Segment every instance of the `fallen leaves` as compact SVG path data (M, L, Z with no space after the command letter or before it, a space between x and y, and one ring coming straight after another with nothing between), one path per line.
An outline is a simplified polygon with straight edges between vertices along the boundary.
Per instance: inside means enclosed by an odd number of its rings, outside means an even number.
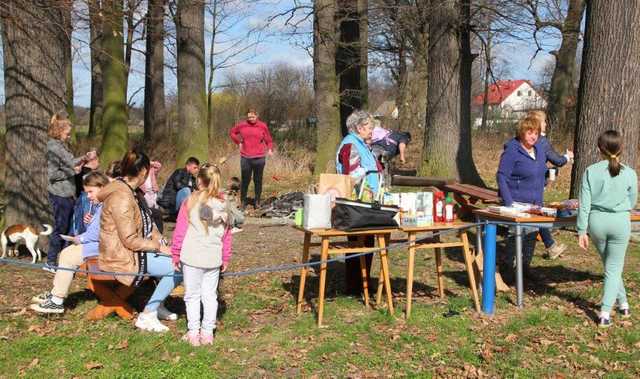
M88 370L94 370L101 369L105 366L101 363L92 361L85 364L85 368Z

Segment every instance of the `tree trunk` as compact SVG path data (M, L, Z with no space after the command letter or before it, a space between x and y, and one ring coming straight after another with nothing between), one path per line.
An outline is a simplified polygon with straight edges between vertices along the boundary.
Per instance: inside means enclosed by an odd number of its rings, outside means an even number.
M101 150L101 164L106 165L113 161L121 159L128 147L128 124L126 94L127 76L124 59L123 22L123 0L102 0L102 11L104 15L103 26L103 38L102 45L104 52L104 58L102 62L104 110L101 122L104 133Z
M210 146L218 146L224 138L223 129L214 123L214 106L213 102L214 92L215 62L214 63L215 51L215 47L218 25L217 26L218 14L218 10L219 0L213 0L211 13L212 23L209 58L209 76L207 84L207 121L209 137L209 142ZM211 155L210 160L216 158Z
M340 42L337 46L336 55L336 71L339 77L340 103L340 123L343 136L347 134L346 119L355 109L361 109L366 106L367 96L367 0L350 1L346 0L337 1L338 9L338 18L340 34Z
M208 146L207 105L205 83L204 20L204 2L197 0L179 0L176 18L178 66L178 124L181 129L177 132L177 163L182 166L188 157L193 156L203 161L208 158Z
M127 26L126 31L125 48L124 63L126 70L125 93L125 97L128 93L128 82L131 65L133 46L134 31L135 27L134 18L137 4L135 0L127 0L125 20Z
M63 15L64 47L65 85L65 110L69 119L75 125L74 97L73 78L73 53L72 51L73 47L71 43L73 28L72 20L73 0L65 0L59 4ZM76 129L72 128L71 142L75 144L76 138Z
M419 5L411 8L420 16L404 14L410 10L405 10L400 16L400 22L402 26L402 33L408 36L411 41L409 44L409 55L411 59L411 64L406 67L406 74L404 78L404 83L400 97L401 101L397 104L399 113L399 118L398 122L400 129L414 132L418 130L423 130L426 123L427 99L428 71L428 53L429 35L427 13L424 6ZM415 19L419 22L416 24L410 22L406 19ZM405 30L409 25L413 30Z
M90 112L88 137L91 138L104 134L101 127L101 121L104 104L103 103L102 62L103 57L102 46L102 21L100 0L91 0L89 4L90 30L91 77L91 91Z
M577 197L581 185L582 175L588 166L601 159L597 147L597 138L601 132L614 128L623 134L625 143L623 149L622 162L632 167L636 167L638 145L640 140L640 108L640 87L636 86L630 78L640 77L640 38L637 38L636 26L640 23L640 3L599 0L591 0L587 8L585 40L578 99L578 122L575 137L575 163L572 170L571 197Z
M341 140L341 130L338 85L336 73L336 40L338 36L336 22L336 0L316 0L314 4L314 44L314 78L316 85L314 101L314 106L317 119L317 150L314 171L316 176L321 173L334 171L336 150Z
M487 125L489 109L489 86L491 74L491 54L492 34L491 30L488 30L487 35L486 44L484 48L485 56L485 64L483 95L484 93L483 99L482 110L481 128L482 133L487 131ZM490 23L488 28L490 29Z
M164 86L164 11L166 0L149 0L146 29L147 33L146 40L144 110L144 137L145 141L160 141L165 139L168 135L165 105Z
M428 84L427 89L427 119L423 155L419 169L420 175L442 177L461 178L459 156L461 138L460 127L460 46L457 35L458 17L455 0L440 0L433 7L430 15Z
M47 169L46 150L48 125L52 114L64 108L65 100L65 35L59 21L64 18L57 1L42 1L10 0L3 4L4 10L0 12L3 47L6 125L5 144L5 186L7 206L5 212L5 225L24 223L38 225L44 223L51 223L51 213L47 193Z
M464 183L485 186L476 168L472 154L471 115L471 106L472 64L476 56L471 53L471 41L470 30L471 26L470 5L470 0L463 0L460 7L461 15L461 29L460 33L461 51L460 78L460 137L458 153L456 159L460 180Z
M563 24L562 31L562 42L559 50L555 55L556 63L552 77L547 110L548 126L548 133L561 132L567 132L572 128L575 120L569 119L572 98L575 94L574 85L574 76L576 64L576 56L580 33L580 27L585 6L585 0L570 0L569 5L568 12Z

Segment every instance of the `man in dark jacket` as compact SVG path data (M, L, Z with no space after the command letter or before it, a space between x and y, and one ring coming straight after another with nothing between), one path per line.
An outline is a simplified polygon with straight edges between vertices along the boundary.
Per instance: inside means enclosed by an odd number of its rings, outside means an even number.
M193 156L187 159L184 168L176 169L168 179L162 192L161 198L158 200L158 204L172 215L177 214L183 201L187 199L191 193L191 192L196 190L196 176L199 170L199 160Z

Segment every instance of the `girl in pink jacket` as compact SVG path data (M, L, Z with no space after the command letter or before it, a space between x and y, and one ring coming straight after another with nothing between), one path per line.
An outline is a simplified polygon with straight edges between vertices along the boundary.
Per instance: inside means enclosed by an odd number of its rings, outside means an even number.
M213 334L216 327L216 318L218 305L217 291L220 274L226 270L231 256L232 235L230 229L228 206L221 191L221 173L215 165L204 164L200 169L197 179L198 190L191 195L180 207L173 236L172 249L172 256L175 269L183 272L185 292L184 299L187 313L188 331L182 339L194 346L213 344ZM201 322L201 302L204 310Z

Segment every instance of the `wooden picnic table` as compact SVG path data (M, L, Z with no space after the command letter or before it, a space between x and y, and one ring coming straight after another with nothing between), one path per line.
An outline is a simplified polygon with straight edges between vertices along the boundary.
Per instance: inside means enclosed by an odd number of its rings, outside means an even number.
M444 298L444 286L442 256L442 250L446 248L453 248L457 247L461 248L469 281L469 285L476 311L480 312L480 306L473 267L472 264L474 259L471 252L466 228L473 224L460 221L456 221L452 223L436 223L432 225L420 227L416 226L401 226L400 230L406 234L409 242L409 252L406 283L407 293L405 316L408 320L411 312L414 270L415 252L419 249L435 249L437 279L439 296ZM444 242L441 241L440 236L436 236L433 240L424 242L416 242L418 233L433 232L441 232L453 229L460 229L457 235L460 241Z
M474 211L478 221L486 221L501 225L508 224L515 227L516 261L516 285L517 299L516 304L519 308L523 308L524 294L522 252L523 227L544 228L555 228L575 226L576 222L576 216L568 217L553 217L533 215L529 217L523 217L500 214L483 209ZM495 285L494 281L495 263L495 248L496 234L495 227L490 230L486 227L485 233L484 270L482 292L482 308L484 313L493 314L493 307L495 295L494 291ZM640 215L631 213L631 222L635 224L640 223ZM485 246L490 243L493 246Z
M390 237L393 232L405 233L408 237L393 242L410 242L408 249L409 256L407 270L407 293L406 318L410 316L411 310L415 257L416 251L422 249L435 249L436 261L436 270L439 296L444 297L444 288L442 254L442 249L461 247L469 280L469 285L476 311L480 311L480 306L475 277L472 264L474 259L471 252L466 229L471 223L458 221L451 223L438 223L428 226L402 226L394 228L360 230L350 232L333 229L306 229L295 226L294 228L305 233L302 255L302 263L307 263L310 259L309 251L312 246L321 246L321 261L325 261L333 254L362 253L373 251L383 248L380 252L381 271L378 281L376 304L381 305L383 290L386 295L387 308L392 315L394 311L390 279L387 247L391 242ZM323 262L320 266L319 296L317 312L318 316L318 326L322 326L323 319L327 264ZM456 234L460 241L443 242L437 235L433 240L416 242L419 233L448 231L452 229L461 229ZM308 267L302 267L300 274L300 283L297 304L297 313L301 314ZM369 308L369 296L365 257L361 255L360 260L362 276L364 300L365 306ZM333 239L354 236L359 238L358 243L346 245L336 243ZM378 247L364 247L364 239L369 236L373 236L377 243ZM311 243L311 238L315 236L321 239L321 243Z
M388 311L393 315L393 303L389 276L388 251L385 249L391 233L398 230L398 228L371 229L348 232L334 229L305 229L294 225L294 228L305 233L302 255L302 263L310 262L310 246L321 246L320 261L325 261L333 254L361 253L372 252L382 248L380 252L381 276L386 290ZM321 263L320 270L319 295L317 313L317 326L322 326L324 307L327 263ZM369 308L368 278L365 257L360 255L360 259L365 306ZM309 268L306 266L301 269L299 290L297 302L297 313L301 314L306 278ZM349 243L346 247L331 241L337 238L342 238L352 236L358 237L358 242L354 245ZM364 239L369 236L373 236L379 247L364 247ZM313 236L321 238L321 243L310 243Z

